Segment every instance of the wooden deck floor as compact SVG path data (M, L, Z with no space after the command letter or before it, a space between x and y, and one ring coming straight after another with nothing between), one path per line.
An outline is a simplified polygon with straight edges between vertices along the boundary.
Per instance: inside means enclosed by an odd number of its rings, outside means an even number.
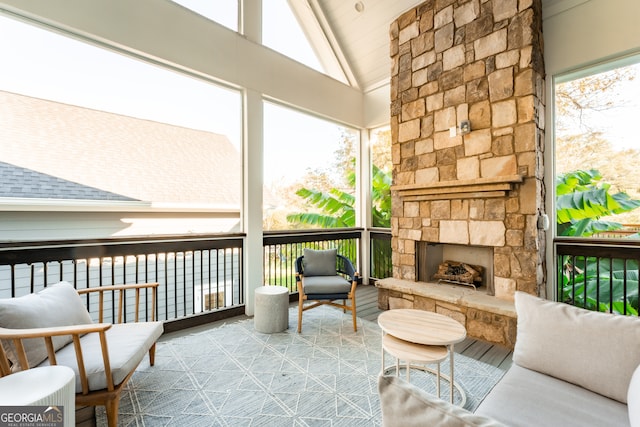
M455 352L496 367L506 370L511 366L512 360L512 351L504 347L473 339L467 338L462 342L455 345ZM372 285L360 285L356 291L356 299L357 313L358 317L377 323L377 317L383 311L378 308L377 288Z

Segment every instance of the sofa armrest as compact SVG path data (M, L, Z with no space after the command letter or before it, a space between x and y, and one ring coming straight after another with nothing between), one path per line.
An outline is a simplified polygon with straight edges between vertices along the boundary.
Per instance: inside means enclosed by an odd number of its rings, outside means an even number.
M405 427L439 426L444 425L451 427L505 427L501 423L487 417L476 415L464 409L431 395L398 377L392 376L380 375L378 379L378 386L382 415L382 424L386 427L400 426Z
M150 321L155 321L155 310L157 298L157 289L159 285L158 283L141 283L139 284L133 284L113 285L82 289L77 290L79 295L97 293L99 294L99 322L103 322L104 306L104 294L107 292L118 292L118 314L115 323L122 323L123 319L124 303L124 297L127 290L135 290L135 321L138 322L140 317L140 300L141 290L146 289L151 289L151 295L152 299L151 304L151 317Z

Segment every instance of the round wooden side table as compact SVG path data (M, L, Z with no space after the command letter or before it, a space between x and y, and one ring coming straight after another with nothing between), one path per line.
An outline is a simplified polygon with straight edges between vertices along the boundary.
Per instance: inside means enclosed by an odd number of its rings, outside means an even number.
M384 365L384 351L391 349L389 353L393 355L402 354L402 359L407 361L407 369L418 369L436 374L438 378L438 394L439 392L439 381L441 377L449 382L450 390L450 402L454 403L454 386L460 394L462 407L466 402L466 395L461 387L454 380L454 344L463 341L466 337L466 329L458 322L446 316L431 312L413 309L393 309L381 313L378 318L378 323L382 331L383 352L382 356L383 372L387 369ZM448 354L450 361L449 376L440 374L440 363ZM411 362L426 363L437 363L439 368L435 372L426 366L412 365ZM442 348L446 349L442 358ZM396 370L398 370L398 360L396 360ZM389 336L394 338L385 338Z

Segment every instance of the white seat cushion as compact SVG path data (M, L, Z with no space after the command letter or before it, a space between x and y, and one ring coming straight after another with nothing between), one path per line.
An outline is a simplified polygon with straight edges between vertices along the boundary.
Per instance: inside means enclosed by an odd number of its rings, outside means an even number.
M119 384L136 368L152 346L163 333L163 322L140 322L138 323L115 324L106 332L108 348L108 352L114 385ZM107 388L107 381L104 372L104 366L99 337L98 333L91 333L81 337L81 344L90 391L101 390ZM76 374L76 393L82 391L74 346L70 344L56 352L57 364L72 368ZM49 361L45 360L40 366L49 366Z
M477 408L475 413L498 420L512 427L536 426L559 427L609 426L623 427L629 426L626 405L575 385L535 371L513 365Z
M304 290L305 294L331 294L348 293L351 289L351 283L342 277L337 275L331 276L320 276L304 277L303 282Z

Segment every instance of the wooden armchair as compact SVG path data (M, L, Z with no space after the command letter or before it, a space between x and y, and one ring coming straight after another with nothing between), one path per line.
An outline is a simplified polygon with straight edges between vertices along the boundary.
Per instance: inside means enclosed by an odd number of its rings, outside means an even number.
M297 258L295 263L297 288L299 295L298 320L298 334L302 329L302 319L304 311L326 304L341 308L345 311L351 311L354 331L357 331L356 300L356 287L359 280L359 275L348 258L337 254L336 249L324 250L318 250L304 249L304 255ZM303 304L308 300L316 302L307 305ZM342 303L335 302L342 299ZM346 304L349 299L351 304Z
M76 405L105 405L109 427L117 427L119 401L122 390L147 352L150 359L150 365L154 365L155 343L163 332L163 323L155 320L155 310L151 311L151 321L139 321L141 289L146 289L152 293L152 307L155 307L158 283L107 286L76 291L69 283L61 282L36 293L16 298L0 299L0 377L37 366L60 365L71 367L76 375ZM117 323L103 323L104 292L118 292L118 306ZM99 323L93 323L79 294L99 292ZM135 290L135 323L121 323L124 310L124 294L125 290Z

